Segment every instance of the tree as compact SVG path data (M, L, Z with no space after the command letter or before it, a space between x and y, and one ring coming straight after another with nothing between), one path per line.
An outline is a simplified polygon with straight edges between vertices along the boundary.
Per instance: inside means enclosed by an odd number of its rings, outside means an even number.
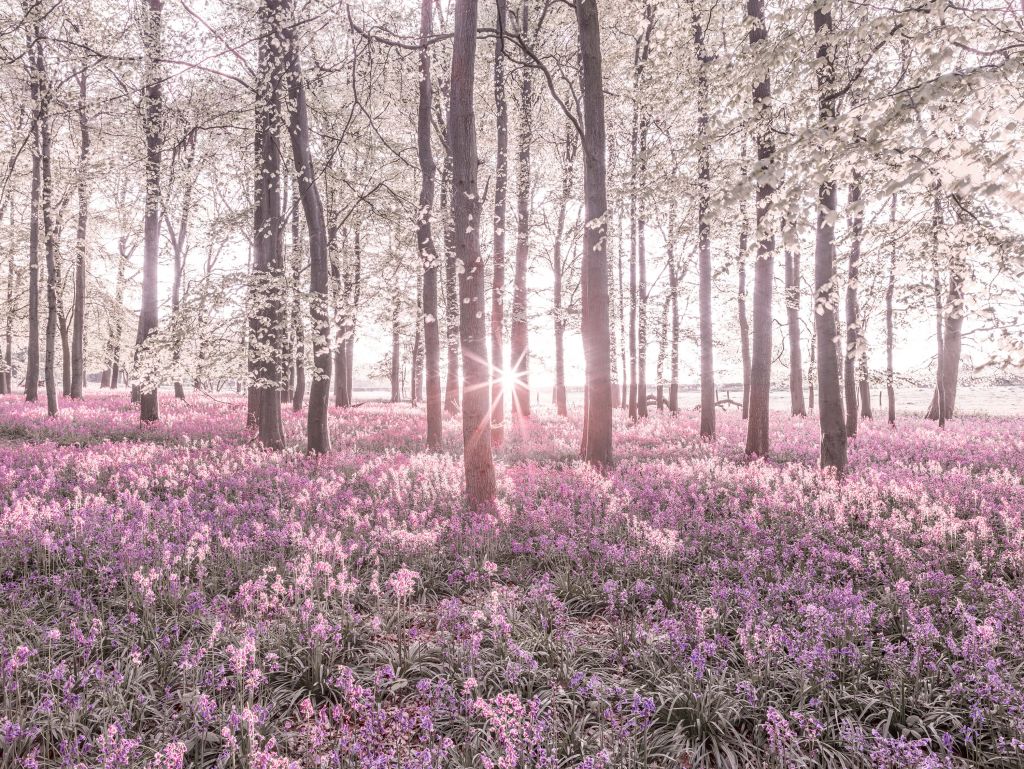
M423 285L423 309L426 367L427 446L429 450L440 450L442 437L442 411L440 373L440 346L438 304L438 257L432 234L432 216L434 196L435 167L431 144L431 127L432 87L428 41L432 33L432 0L422 0L421 7L420 38L421 49L419 54L420 70L417 140L421 180L417 234L420 255L424 262Z
M714 440L716 432L716 400L714 373L711 285L712 281L711 241L709 217L710 201L710 148L708 142L708 86L706 68L709 61L704 42L705 31L702 18L695 11L693 21L694 50L697 63L697 89L698 177L699 189L698 212L698 247L701 405L700 434L703 439ZM748 452L756 450L751 448L748 438ZM768 299L768 311L770 314L770 293ZM759 97L755 93L755 102Z
M323 205L319 191L311 148L309 119L304 79L293 25L284 22L284 16L291 14L288 0L282 0L280 13L275 14L285 61L284 71L287 87L289 113L288 126L294 164L298 180L298 192L305 217L309 244L310 266L310 313L312 321L313 367L307 414L307 451L311 454L326 454L331 448L328 419L331 378L330 322L328 311L329 267L327 235Z
M258 414L259 440L263 446L273 449L284 449L280 391L282 380L279 351L284 330L282 292L284 272L282 249L282 160L278 137L281 131L281 100L284 72L278 29L283 8L281 0L262 0L260 8L261 33L259 43L259 70L257 74L256 127L257 168L254 195L254 270L258 300L255 325L257 361L255 386L259 397Z
M90 128L87 107L88 81L88 67L86 64L77 76L79 95L77 108L80 134L78 184L77 182L78 214L76 228L75 275L74 288L74 308L70 397L81 399L85 385L85 332L87 253L86 241L90 200L89 191Z
M491 445L490 380L485 335L484 263L480 248L479 236L481 207L477 184L477 142L473 92L478 15L477 0L456 0L454 12L454 36L451 75L448 129L453 158L453 206L455 259L462 267L460 278L460 327L464 384L462 411L463 417L464 466L467 498L471 507L489 506L495 498L496 484Z
M529 356L529 337L527 295L527 276L529 253L531 174L532 113L533 107L532 71L528 66L520 70L520 85L517 148L517 220L515 270L513 282L513 297L510 339L510 353L513 415L518 419L530 417ZM517 23L520 37L529 34L529 0L523 0Z
M497 444L502 443L504 427L504 375L505 367L504 344L505 238L507 227L508 124L507 100L505 94L505 31L507 23L507 0L496 0L498 33L495 37L494 66L494 91L497 151L495 162L495 181L493 221L492 299L490 324L491 340L491 410L492 440Z
M839 379L839 364L835 341L837 336L836 311L838 300L837 278L835 267L834 225L837 204L836 183L830 173L820 184L818 190L818 208L815 241L815 326L819 420L821 433L820 464L822 468L832 467L840 474L844 472L847 464L847 437ZM831 38L833 21L830 6L822 2L814 6L814 31L821 39L816 55L819 127L827 133L835 123L836 111L834 94L835 76L835 51Z
M769 68L765 65L763 78L753 86L752 92L755 115L755 140L757 148L757 161L753 175L756 185L756 219L759 244L755 269L754 301L752 317L752 346L750 388L750 402L746 448L747 455L765 456L769 450L769 403L772 351L772 299L775 238L771 229L773 185L772 165L774 152L774 141L771 129L771 85ZM749 37L750 46L756 52L763 50L767 34L762 0L747 0L747 12L752 21Z
M584 153L584 191L585 225L583 244L582 289L582 330L586 370L583 435L581 442L581 456L590 463L604 468L612 463L612 410L607 245L606 135L601 49L601 34L597 0L575 3L580 56L583 111L582 142Z
M860 336L860 322L857 291L859 282L863 225L863 218L860 201L861 195L860 184L854 183L850 188L848 202L852 212L850 227L851 237L851 249L849 259L846 292L846 348L844 358L844 382L846 406L846 432L848 437L856 436L858 425L858 390L856 366Z
M158 275L160 232L163 96L160 63L162 56L163 0L147 0L148 8L143 14L142 34L144 53L143 89L146 148L145 172L146 192L145 210L142 303L139 319L138 344L143 346L156 331L158 324ZM143 422L156 422L159 417L157 383L150 374L140 385L140 417Z

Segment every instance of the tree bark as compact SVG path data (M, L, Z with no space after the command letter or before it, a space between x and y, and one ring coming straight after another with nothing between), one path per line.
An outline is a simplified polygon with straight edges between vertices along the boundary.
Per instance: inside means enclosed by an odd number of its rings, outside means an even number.
M426 440L428 451L440 451L442 444L442 411L440 369L440 346L438 306L438 257L432 234L435 174L436 170L431 144L431 111L433 98L429 50L426 43L432 34L432 0L421 0L420 41L420 72L417 137L419 162L421 174L420 207L418 222L418 239L420 254L424 262L423 285L423 309L426 369L426 408L427 430Z
M427 431L426 440L428 451L439 451L442 446L442 410L440 368L440 347L438 295L438 272L439 260L432 234L436 168L431 147L431 112L433 99L428 40L432 34L432 0L421 0L420 36L421 46L419 63L420 69L418 116L418 155L421 174L420 205L418 224L418 239L420 254L424 262L423 285L423 310L426 365L426 409Z
M38 271L38 229L41 225L44 244L47 278L46 288L47 298L47 318L45 336L44 376L48 415L52 417L58 413L55 370L57 320L58 310L57 304L56 249L53 216L53 192L51 162L51 131L49 110L51 97L40 30L35 25L32 36L30 50L31 85L34 111L33 120L33 138L36 143L34 150L38 158L38 209L41 215L35 216L35 229L36 271ZM38 319L36 321L36 367L38 358ZM32 362L31 342L30 338L30 366ZM38 379L38 368L34 378Z
M89 179L88 168L90 148L90 136L87 103L88 69L86 65L78 76L79 93L78 112L80 135L79 162L79 174L77 187L78 205L78 215L76 229L76 243L74 309L72 340L72 365L70 393L71 398L82 398L86 382L84 336L86 306L85 302L87 263L86 241L89 209Z
M495 161L495 192L493 214L492 302L490 323L491 345L491 410L492 440L497 446L503 441L504 419L504 374L505 364L503 336L504 332L505 235L507 228L508 132L508 121L505 88L504 35L498 35L495 39L494 64L494 88L497 154ZM507 25L507 0L496 0L498 28L504 31Z
M737 272L738 276L737 301L738 322L740 335L742 379L743 402L742 407L742 419L746 420L749 416L750 396L750 370L751 366L750 335L746 304L747 291L746 284L746 269L748 246L748 225L745 205L741 211L741 230L739 240L739 251L737 257Z
M282 158L278 138L281 127L281 101L284 72L278 33L283 7L281 0L262 0L259 11L261 27L256 115L256 141L258 159L254 198L254 267L259 293L256 348L259 354L256 386L259 392L259 441L264 447L279 450L284 448L280 390L283 380L279 350L284 329L282 319L284 305L282 299L283 278L282 231Z
M964 317L964 286L966 267L962 256L957 253L950 260L948 292L943 310L943 359L942 364L943 374L942 391L945 407L945 420L953 417L958 384L962 342L962 328ZM939 392L937 386L926 414L927 419L938 420Z
M836 185L831 175L820 183L818 194L818 210L815 247L815 325L819 419L821 433L820 464L822 468L832 467L840 474L844 473L847 465L847 437L839 379L839 363L836 344L836 313L838 302L837 276L835 266L834 223L837 205ZM822 39L816 54L817 80L819 95L819 123L826 130L832 131L836 115L835 101L832 96L835 84L835 50L832 41L832 17L830 7L822 3L814 8L815 33Z
M553 251L553 307L555 342L555 387L554 398L558 416L568 416L565 377L564 337L566 324L565 313L563 306L563 273L564 269L562 252L564 243L565 225L568 202L572 194L573 180L572 171L578 145L574 130L570 124L566 131L562 164L562 186Z
M142 303L139 321L138 342L143 346L158 327L158 275L160 231L162 142L161 127L163 108L162 79L158 62L162 56L162 20L163 0L148 0L148 11L144 17L143 41L145 58L144 65L144 86L146 149L145 175L146 179ZM143 422L153 422L159 420L158 383L155 370L144 377L139 386L140 406L140 417Z
M582 331L586 370L586 383L581 454L588 463L601 467L610 466L613 458L612 408L608 287L607 240L606 135L599 13L596 0L575 3L582 73L585 226L583 240L582 287Z
M329 269L326 225L323 206L316 179L316 174L310 146L310 130L305 86L294 29L290 24L282 24L280 33L283 43L289 102L289 131L295 168L299 179L299 195L306 221L309 240L310 268L310 307L314 361L307 414L307 451L311 454L327 454L331 448L328 419L331 378L330 321L328 310ZM283 0L281 17L291 10L288 0Z
M695 13L693 20L694 47L697 64L697 89L698 183L699 187L698 208L698 256L701 402L700 435L703 439L714 440L716 433L716 393L714 377L713 339L711 296L712 286L712 274L709 215L710 209L710 148L707 134L708 126L708 85L706 69L709 59L705 49L703 19Z
M785 276L788 338L789 346L789 372L791 403L791 414L795 416L807 416L803 389L803 369L799 322L800 304L800 254L797 246L792 248L787 246L785 250Z
M857 291L858 287L863 219L859 203L861 195L859 184L854 183L849 190L848 203L851 208L851 249L848 266L848 276L846 290L846 348L844 358L844 385L846 405L846 429L848 437L856 437L858 425L858 390L856 366L860 328L860 324Z
M30 68L30 97L32 105L31 130L32 148L32 172L30 205L28 335L25 389L26 401L35 402L38 398L40 340L39 317L39 263L40 209L42 193L42 160L41 139L44 110L43 75L37 68L36 46L40 44L38 27L28 34L28 56Z
M292 398L292 408L294 412L301 411L304 402L306 386L305 367L305 331L300 286L300 278L303 267L302 260L304 253L301 247L301 235L298 206L293 202L293 209L291 215L291 240L292 320L294 331L294 367L295 375Z
M477 142L473 93L478 13L477 0L456 0L454 11L454 34L448 128L453 157L454 239L456 261L464 267L460 279L460 327L465 385L463 396L463 423L464 465L467 500L472 507L491 506L496 494L496 481L491 448L490 375L488 368L486 342L484 265L479 242L480 216L481 207L477 183Z
M453 218L449 197L452 175L452 157L448 148L447 133L445 128L445 154L440 193L440 209L443 213L443 245L444 249L447 359L445 393L445 413L451 416L458 414L460 407L460 390L459 357L460 346L459 331L459 307L457 265L455 260Z
M392 301L391 334L390 384L391 392L390 399L391 403L399 403L401 399L401 340L400 315L400 306L396 295Z
M893 309L895 292L896 246L895 230L897 199L893 193L890 203L890 224L892 239L890 254L889 272L885 298L886 350L887 363L886 368L887 413L889 426L895 427L896 421L896 408L894 382L894 340Z
M774 142L771 130L771 85L769 72L766 67L763 79L753 87L752 96L756 114L755 123L758 162L757 167L756 218L759 241L757 261L755 265L754 303L752 317L752 345L749 412L746 451L748 455L765 456L769 451L769 402L771 379L772 345L772 299L775 238L770 226L773 186L770 180L770 173L774 152ZM748 16L754 20L749 35L751 48L760 49L767 33L762 0L747 0Z
M936 386L933 398L936 407L933 418L937 420L939 428L944 428L947 417L946 364L946 346L944 336L944 310L941 290L939 252L940 232L943 222L941 203L941 187L937 181L934 186L932 233L933 288L935 309L936 339Z
M527 295L527 275L529 251L531 176L532 111L533 105L532 80L532 69L525 67L521 69L517 159L517 226L515 267L511 326L510 333L510 360L512 371L512 410L515 418L529 418L531 412L529 378L529 341ZM529 33L529 0L523 0L518 26L520 34L526 37Z

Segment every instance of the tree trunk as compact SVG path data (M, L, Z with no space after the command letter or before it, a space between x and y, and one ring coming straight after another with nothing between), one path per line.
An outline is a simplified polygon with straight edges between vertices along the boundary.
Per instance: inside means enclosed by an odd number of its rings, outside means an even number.
M80 134L79 163L79 173L77 189L78 203L78 215L76 229L76 244L74 306L71 360L72 365L70 394L71 398L82 398L86 381L84 352L85 305L87 262L86 241L89 206L89 174L88 169L90 146L90 136L87 109L87 84L88 68L84 67L78 77L79 92L78 111Z
M833 178L827 178L820 183L818 194L818 210L815 246L815 297L814 301L819 420L821 434L820 463L821 468L833 467L839 475L845 472L847 461L847 437L839 379L839 362L835 341L837 337L836 316L838 301L837 277L835 267L834 223L837 205L836 185ZM836 108L833 92L835 81L835 52L832 40L832 15L825 5L818 5L814 11L815 34L823 37L816 54L820 125L830 132L835 122Z
M497 152L495 162L495 192L493 214L492 302L490 323L491 345L491 411L492 439L496 446L503 441L504 420L504 374L505 362L503 337L504 329L505 235L507 227L508 133L507 103L505 93L504 35L498 35L495 39L494 64L494 87ZM496 0L498 29L505 30L507 23L507 0Z
M858 391L856 365L860 330L860 324L857 291L858 287L863 219L859 201L861 193L859 184L855 182L849 190L848 203L851 209L851 249L848 266L848 277L846 291L846 348L844 358L844 385L846 405L846 429L848 437L856 437L858 425Z
M939 182L935 182L934 187L932 234L933 288L935 310L936 336L936 386L933 398L935 405L934 416L940 428L944 428L947 417L946 366L946 347L944 337L944 310L941 289L939 251L940 232L943 222Z
M669 316L671 301L671 295L667 294L663 297L658 335L659 350L656 365L656 408L660 411L664 410L666 402L665 395L665 366L668 353L669 339Z
M600 29L597 1L575 3L582 74L585 227L583 238L582 291L582 331L586 370L586 383L581 455L590 464L605 468L612 464L612 408L608 287L607 240L606 139Z
M748 455L765 456L769 451L769 402L771 379L772 347L772 300L775 239L771 226L771 210L774 188L770 181L770 169L773 162L774 140L771 131L771 93L770 74L766 68L763 79L753 87L752 96L756 114L755 124L759 177L756 196L756 218L759 243L757 261L755 265L754 303L752 317L752 345L749 412L746 451ZM760 48L766 37L766 25L762 0L747 0L748 16L754 20L748 37L752 48Z
M391 335L391 353L390 380L391 394L390 399L391 403L399 403L401 399L401 338L400 315L400 304L397 295L392 298Z
M30 53L31 82L34 112L33 121L33 137L37 144L35 151L38 157L39 173L39 206L44 244L47 275L47 315L45 345L44 374L48 415L54 417L58 411L55 373L56 341L58 308L57 303L56 248L53 215L53 190L51 164L51 137L49 108L51 99L40 30L35 26L32 35ZM37 215L35 227L41 226ZM38 233L35 248L38 255ZM38 340L35 351L38 356Z
M743 206L741 212L741 228L737 261L738 284L737 289L737 305L741 352L742 384L743 397L742 410L742 419L746 420L749 416L750 396L750 376L751 362L749 325L746 306L747 291L746 286L746 267L748 247L748 236L746 212L747 207Z
M144 67L144 87L146 150L145 174L146 178L142 304L140 313L138 339L140 345L144 345L151 335L156 332L158 324L158 275L160 230L162 141L161 128L163 108L162 77L160 71L159 61L162 55L162 20L163 0L148 0L148 11L144 17L143 43L145 56ZM139 385L140 417L143 422L153 422L159 419L157 372L151 371L142 377ZM134 373L132 378L139 379Z
M330 320L328 310L329 269L326 226L323 206L316 179L315 166L310 148L310 130L304 80L293 25L281 22L280 34L285 54L289 109L289 132L294 163L299 180L299 195L307 224L310 260L310 311L312 322L314 362L307 414L307 451L312 454L327 454L331 448L328 419L331 377ZM280 16L291 16L289 0L284 0Z
M964 286L966 267L962 256L955 252L950 260L948 292L943 310L944 321L943 336L943 385L942 389L945 407L945 419L952 418L954 412L958 383L962 341L962 328L964 317ZM938 388L936 388L925 418L933 420L938 419Z
M454 246L453 220L449 197L452 173L452 160L445 134L446 149L440 194L440 209L443 213L443 243L444 249L447 359L445 393L445 413L451 416L458 414L460 405L459 349L460 351L458 283Z
M38 398L40 329L39 324L39 267L40 211L42 192L42 160L41 137L44 112L43 75L37 68L36 47L41 44L39 31L37 27L29 34L30 95L32 106L31 129L32 151L32 171L30 204L28 330L25 393L27 402L35 402Z
M180 306L182 286L187 255L188 228L190 219L194 184L193 168L195 159L197 132L192 130L187 136L184 143L186 155L184 166L184 177L181 215L176 232L167 219L167 227L173 251L174 263L174 271L172 287L172 356L174 376L173 386L175 399L184 400L185 396L179 369L183 339L183 332Z
M618 303L619 336L621 341L620 348L621 374L621 393L619 397L619 408L627 411L629 402L629 385L631 378L631 370L628 366L627 360L628 344L627 339L625 313L626 290L624 280L622 233L622 219L621 215L616 219L615 236L615 241L617 249Z
M574 130L570 124L566 131L564 150L562 160L562 186L553 251L553 307L555 342L555 387L554 398L558 416L568 416L565 380L564 334L566 325L565 312L563 308L563 260L562 253L564 241L567 206L572 194L573 182L572 171L578 144Z
M887 363L886 370L887 412L889 426L895 427L896 421L896 410L894 380L894 363L893 352L894 348L893 307L895 292L896 248L895 228L897 199L893 193L890 203L890 224L892 239L890 254L889 272L885 298L886 350Z
M306 385L305 370L305 332L300 287L300 278L303 267L301 263L304 253L301 247L301 235L298 206L293 202L291 221L292 245L291 259L292 299L292 319L295 339L294 350L294 364L295 376L292 399L292 408L294 412L301 411L304 401Z
M670 375L668 399L670 412L674 414L678 411L679 344L680 328L678 302L678 288L679 280L674 253L674 243L670 241L669 247L670 251L668 256L671 308Z
M795 416L806 416L806 411L803 388L803 369L799 322L800 302L800 254L797 247L785 247L785 276L788 338L789 346L789 372L791 403L791 414Z
M259 301L257 312L257 349L259 354L256 386L259 391L259 441L265 447L279 450L285 448L279 392L283 380L279 352L283 328L282 316L283 312L282 203L282 160L279 142L283 69L277 29L283 10L281 0L262 0L259 11L261 26L256 113L256 141L258 160L254 196L255 204L254 239L254 274L258 277Z
M418 274L417 278L416 295L416 315L414 321L414 333L411 351L411 376L410 399L413 406L417 405L422 398L421 390L423 342L421 333L423 312L422 305L423 293L422 274Z
M3 360L5 365L3 376L5 394L12 394L14 381L13 370L13 347L14 317L13 304L15 288L15 267L13 253L8 263L6 295L6 304L8 308L5 331L5 347Z
M496 494L496 481L491 448L490 375L488 368L486 342L484 264L479 245L480 203L477 182L477 144L473 92L478 15L477 0L456 0L454 11L454 34L448 128L453 157L454 241L456 260L464 267L460 279L460 327L465 385L463 396L463 423L464 465L467 500L472 507L491 506Z
M512 410L515 418L529 418L531 412L529 378L529 341L527 295L527 275L529 251L531 176L532 113L533 105L532 82L532 70L525 66L521 71L517 165L517 226L515 267L511 326L510 333L510 360L512 371ZM529 35L529 0L523 0L520 18L518 23L520 35Z
M431 131L432 85L430 67L430 57L427 42L432 34L432 0L421 0L420 46L420 72L417 139L421 181L418 224L418 240L420 255L424 261L423 288L422 292L426 365L426 412L427 428L426 443L429 451L439 451L442 446L442 410L440 372L440 346L438 306L438 257L432 234L435 177L436 169L431 146Z
M707 136L708 114L708 85L706 69L709 59L705 49L703 19L695 13L693 20L694 45L697 62L697 91L698 179L699 187L698 210L698 254L701 404L700 434L703 439L714 440L716 433L716 391L714 377L712 312L711 298L712 276L709 212L710 208L710 148Z

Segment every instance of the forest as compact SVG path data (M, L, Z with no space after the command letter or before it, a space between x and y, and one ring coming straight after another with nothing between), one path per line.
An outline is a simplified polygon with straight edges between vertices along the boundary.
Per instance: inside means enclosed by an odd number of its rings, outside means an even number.
M0 769L307 769L1021 769L1024 758L1024 1L998 0L0 0L0 241Z

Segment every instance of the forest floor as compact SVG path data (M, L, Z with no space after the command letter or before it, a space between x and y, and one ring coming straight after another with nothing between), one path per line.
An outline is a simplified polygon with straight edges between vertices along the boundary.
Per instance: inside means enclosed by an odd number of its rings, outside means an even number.
M603 477L575 460L580 423L543 412L498 451L500 501L493 513L470 515L461 508L460 423L446 421L447 454L422 453L423 411L377 404L331 413L334 453L319 459L260 450L244 428L244 404L232 399L184 404L161 398L161 423L142 428L125 392L66 403L57 421L15 395L0 399L0 767L324 767L533 769L623 767L875 767L879 769L1022 766L1024 755L1024 424L1019 418L954 419L943 432L919 419L867 422L851 447L850 473L843 483L816 470L817 422L773 415L771 460L750 462L742 454L744 426L736 413L721 416L717 443L701 444L693 410L631 425L617 415L616 466ZM305 419L286 411L286 432L293 446L301 443Z

